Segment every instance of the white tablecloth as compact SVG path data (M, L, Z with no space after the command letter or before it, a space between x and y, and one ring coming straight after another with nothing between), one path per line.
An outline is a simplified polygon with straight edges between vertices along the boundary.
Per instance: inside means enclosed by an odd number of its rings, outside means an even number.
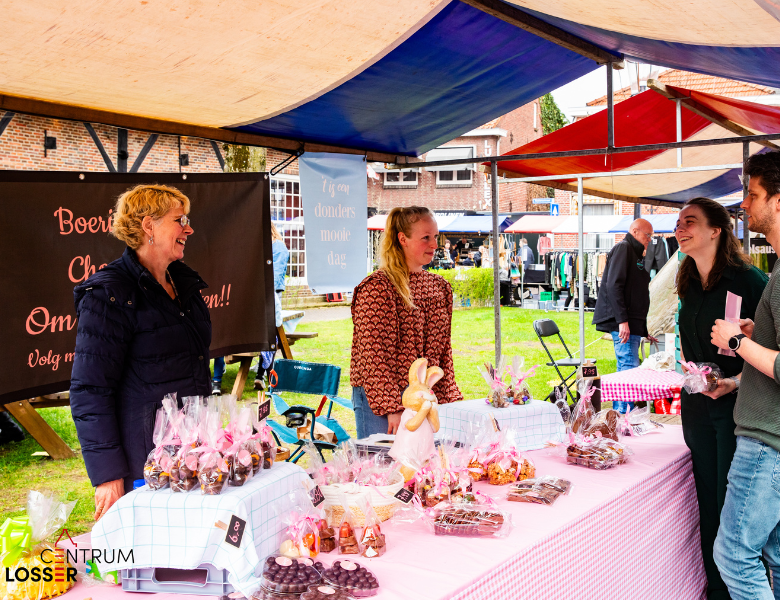
M487 403L484 399L464 401L440 405L439 410L441 427L437 437L448 437L461 442L466 441L463 428L468 421L489 419L492 413L502 430L510 427L519 432L517 443L518 450L530 450L544 447L546 441L561 442L565 441L565 428L559 412L555 406L548 402L532 400L526 405L513 405L503 408L496 408Z
M173 493L168 489L152 491L144 487L122 497L94 526L91 538L93 548L110 552L121 550L126 558L129 549L133 549L133 559L112 563L112 569L159 567L193 569L204 562L229 571L229 583L248 596L260 583L254 572L260 560L277 549L278 537L283 525L276 517L273 506L276 501L301 486L308 477L302 468L290 463L274 463L270 470L263 470L243 487L229 487L219 496L202 495L199 489L186 493ZM240 549L225 543L226 531L214 525L218 521L229 525L233 514L247 522Z

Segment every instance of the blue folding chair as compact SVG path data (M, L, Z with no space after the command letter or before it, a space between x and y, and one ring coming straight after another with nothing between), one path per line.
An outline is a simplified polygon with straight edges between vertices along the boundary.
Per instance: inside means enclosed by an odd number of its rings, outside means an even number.
M271 399L278 414L286 417L286 426L269 419L267 423L272 429L277 441L298 446L287 460L296 463L304 453L304 446L308 441L312 441L323 459L323 450L333 450L337 444L350 439L349 435L331 414L334 402L353 411L352 401L337 396L341 372L341 368L335 365L280 359L275 362L273 369L269 374L269 383L271 390ZM279 394L282 392L321 395L322 399L317 410L301 405L288 405ZM319 422L333 431L336 437L336 444L313 439L315 422ZM303 440L298 437L297 428L305 424L308 414L312 416L309 440ZM328 407L326 416L320 416L326 403Z

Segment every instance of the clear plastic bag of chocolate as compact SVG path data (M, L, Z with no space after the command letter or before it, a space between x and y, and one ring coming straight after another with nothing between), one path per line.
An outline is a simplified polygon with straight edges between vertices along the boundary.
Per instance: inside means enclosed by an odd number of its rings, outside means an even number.
M474 482L487 479L487 467L485 463L486 459L499 445L499 435L492 422L486 415L479 419L474 419L465 423L462 428L465 440L464 445L469 452L467 467L470 476Z
M633 453L628 445L606 438L587 438L583 436L574 436L567 448L567 462L597 470L605 470L626 463L629 457Z
M699 363L679 361L682 366L684 375L683 388L690 394L715 391L718 385L718 380L722 379L725 377L721 369L715 363Z
M28 494L25 514L5 519L0 527L2 542L0 546L0 564L4 573L0 580L0 597L4 600L42 600L59 596L67 592L75 583L76 568L69 562L67 556L63 556L59 561L55 559L55 547L45 540L52 538L64 526L77 502L62 503L52 495L31 490ZM55 573L55 577L39 576L48 570ZM58 562L57 567L62 567L61 577L52 562ZM37 571L39 577L34 576Z
M273 436L271 427L267 425L266 420L257 421L257 406L252 403L252 424L255 432L252 436L252 440L255 444L252 450L253 466L253 471L255 475L262 469L271 469L276 459L277 450L277 446ZM259 404L263 403L267 400L263 391L259 395Z
M198 465L199 455L195 450L198 446L200 413L202 405L202 397L186 397L184 401L184 406L181 411L178 423L179 440L181 444L173 458L173 464L170 474L170 484L172 492L188 492L198 487L199 483L198 476Z
M440 504L426 514L426 520L436 535L444 535L466 537L504 537L509 534L512 528L511 514L497 508L481 504L474 505L461 503L457 504L447 502Z
M316 557L319 552L320 542L320 525L323 515L314 507L308 494L302 487L291 492L274 505L274 510L279 520L285 527L281 533L279 545L279 554L291 558L306 557L311 558Z
M552 505L560 497L569 493L572 485L570 481L552 476L545 476L540 478L528 479L524 481L519 481L509 486L507 497L509 501L548 505Z
M357 522L350 508L348 499L345 494L341 494L341 502L342 516L338 525L338 553L341 555L355 555L360 554L361 550L358 540Z
M528 384L527 379L534 376L538 365L533 366L528 371L523 371L524 365L524 358L520 356L514 356L507 367L509 382L509 388L507 393L513 404L520 405L530 402L531 398L531 392Z
M219 448L223 446L224 431L222 427L222 420L218 409L209 398L209 404L202 412L199 426L201 445L193 451L200 454L198 465L198 474L202 495L218 495L225 489L230 471L229 467Z
M591 422L595 417L595 411L591 402L591 398L596 391L592 386L592 380L588 379L582 379L577 382L577 388L580 395L580 399L574 408L571 419L571 431L576 434L584 432L590 426Z
M228 486L241 487L253 477L253 458L254 444L251 438L253 433L252 428L252 409L247 406L240 408L236 405L231 408L231 419L226 429L225 437L231 444L223 453L229 468Z
M165 409L159 408L156 414L155 425L153 433L153 440L155 447L148 456L143 469L145 484L152 490L160 490L169 486L170 478L170 471L173 465L173 453L165 445L173 443L172 428Z
M641 408L637 407L620 417L619 426L619 432L621 436L641 436L656 431L661 431L663 425L651 420L651 415L649 405Z
M488 390L486 402L496 408L504 408L510 405L512 399L508 397L509 382L504 380L504 375L505 357L502 357L497 367L493 367L492 363L486 362L478 369L487 386Z
M386 539L381 529L381 522L370 502L368 497L365 496L358 499L358 507L363 511L364 517L364 525L360 540L360 545L362 549L361 555L366 558L375 558L383 555L386 551Z
M619 441L619 434L622 436L620 424L624 417L614 409L605 409L594 415L588 426L579 432L586 436L610 438L615 441Z

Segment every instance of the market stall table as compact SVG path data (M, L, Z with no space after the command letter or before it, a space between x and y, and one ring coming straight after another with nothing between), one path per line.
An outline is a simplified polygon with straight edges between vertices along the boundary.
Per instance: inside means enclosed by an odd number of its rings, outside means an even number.
M437 437L450 438L460 442L467 442L463 428L469 421L480 421L494 417L502 430L512 428L519 433L516 443L518 450L526 450L542 448L548 441L563 442L565 438L565 429L559 410L552 403L536 400L532 400L526 405L512 405L502 408L495 408L483 398L439 405L440 429Z
M648 369L636 368L601 376L601 402L629 401L633 402L642 401L652 402L657 399L663 399L672 398L674 394L672 388L678 388L682 386L683 376L675 371L656 371Z
M572 491L551 506L507 502L504 498L507 488L478 483L475 487L497 499L499 506L511 513L515 529L505 538L464 538L432 535L423 524L383 524L388 550L380 559L355 558L376 574L381 588L375 600L515 598L519 599L560 598L583 600L612 598L698 600L704 597L706 582L701 559L697 507L689 453L679 426L668 426L660 432L626 440L635 453L627 464L602 472L567 464L562 452L543 449L527 453L535 462L538 475L554 475L573 481ZM89 596L95 600L131 600L117 588L94 587L87 589L80 584L69 594L76 600ZM156 600L190 600L194 597L160 594ZM650 570L644 566L652 556L663 556L663 561ZM335 552L318 556L327 565L340 558Z
M220 495L202 495L198 489L187 493L174 493L169 489L151 491L144 487L121 497L93 527L91 539L92 548L112 552L119 549L133 550L133 560L114 563L114 569L160 567L183 569L193 569L205 562L230 571L229 581L236 589L245 590L260 581L254 576L255 567L261 559L275 550L278 543L277 537L284 526L274 512L274 504L292 491L301 487L308 478L302 468L290 463L275 463L270 470L262 469L242 487L226 487ZM226 528L234 515L247 522L239 549L225 543Z

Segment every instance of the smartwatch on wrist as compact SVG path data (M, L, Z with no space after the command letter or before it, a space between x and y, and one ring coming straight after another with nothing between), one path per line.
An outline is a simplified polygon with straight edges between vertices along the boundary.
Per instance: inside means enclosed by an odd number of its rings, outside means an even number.
M746 335L740 333L730 338L728 342L728 347L733 351L737 351L741 344L742 339L746 337Z

